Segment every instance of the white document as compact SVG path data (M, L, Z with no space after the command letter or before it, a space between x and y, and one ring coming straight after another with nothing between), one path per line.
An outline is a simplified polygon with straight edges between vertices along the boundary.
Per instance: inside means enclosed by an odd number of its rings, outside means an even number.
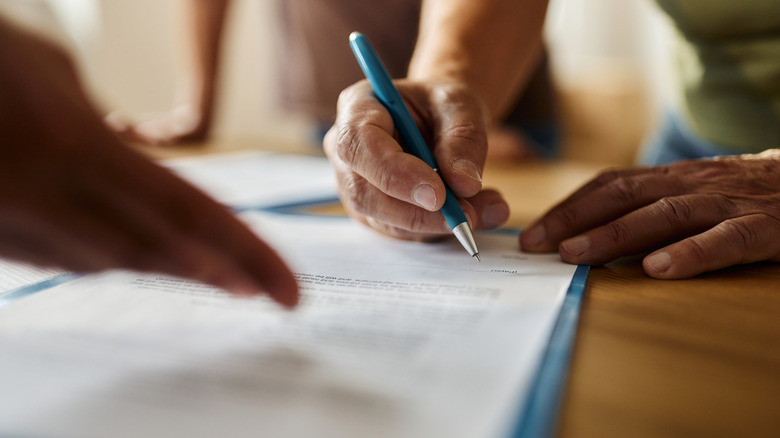
M392 240L345 219L251 213L241 216L282 254L298 277L302 292L300 308L287 312L266 298L238 299L205 285L169 277L118 272L84 277L19 300L0 309L0 436L104 438L111 437L371 437L480 438L505 436L518 415L576 266L562 264L556 256L520 254L515 235L477 233L482 263L470 258L454 239L429 244Z
M222 203L236 208L263 207L327 198L337 197L334 172L328 160L324 157L287 154L259 151L249 151L219 155L212 155L168 160L164 164L178 175L194 184Z

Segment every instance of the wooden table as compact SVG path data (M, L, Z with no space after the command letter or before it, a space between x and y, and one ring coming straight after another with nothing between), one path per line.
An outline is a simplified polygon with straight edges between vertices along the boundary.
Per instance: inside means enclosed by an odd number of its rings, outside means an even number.
M589 278L559 430L559 437L780 437L780 265L768 263L736 267L686 280L671 281L651 279L642 272L640 257L628 257L603 267L593 267ZM509 226L524 226L596 173L599 166L571 163L523 166L489 163L485 173L485 184L501 188L513 209Z
M760 264L737 267L680 281L653 280L642 272L639 257L623 259L603 267L593 267L589 279L559 429L559 437L780 437L780 264ZM513 208L508 226L525 226L600 170L603 166L578 163L525 164L489 162L485 172L485 185L500 188ZM151 150L153 156L187 155L239 148L222 145L218 147L179 148L173 151Z

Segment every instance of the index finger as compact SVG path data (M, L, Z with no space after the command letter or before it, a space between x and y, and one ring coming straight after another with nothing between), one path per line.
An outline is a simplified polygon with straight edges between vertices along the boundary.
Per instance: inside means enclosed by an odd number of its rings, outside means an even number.
M84 180L85 189L80 196L89 196L101 221L114 227L117 234L125 234L132 244L118 250L120 254L118 261L123 267L147 271L157 271L200 280L241 294L266 293L282 304L292 308L298 300L298 289L293 275L280 257L225 207L165 169L124 148L116 148L103 156L102 165Z
M665 173L662 168L656 169L637 169L605 173L596 178L547 213L526 231L522 233L520 238L522 250L531 251L554 251L562 240L616 219L629 212L645 206L665 197L677 195L685 191L684 187L679 179Z
M335 126L335 138L325 142L326 152L330 158L336 157L353 171L384 193L393 198L422 207L430 211L436 211L443 205L446 194L443 182L436 172L421 160L405 152L393 135L394 127L391 116L378 100L373 96L369 83L364 80L348 88L340 95L338 103L338 116Z
M430 101L433 136L433 152L443 178L456 196L467 198L474 196L482 189L482 176L487 154L487 112L481 102L465 88L457 85L448 84L438 86L430 92Z

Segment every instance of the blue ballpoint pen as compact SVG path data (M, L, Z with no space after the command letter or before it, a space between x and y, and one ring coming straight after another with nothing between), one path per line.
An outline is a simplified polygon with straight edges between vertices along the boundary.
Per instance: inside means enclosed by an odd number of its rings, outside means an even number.
M389 112L405 146L406 151L419 158L439 173L438 167L431 152L418 129L387 71L365 35L354 31L349 37L350 45L362 70L369 81L377 98ZM455 236L470 255L480 261L479 253L466 217L454 195L445 182L446 196L445 201L441 211Z

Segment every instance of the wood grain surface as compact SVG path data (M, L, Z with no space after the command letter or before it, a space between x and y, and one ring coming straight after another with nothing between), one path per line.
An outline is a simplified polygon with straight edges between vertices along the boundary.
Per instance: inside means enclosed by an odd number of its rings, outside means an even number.
M670 281L650 279L641 269L641 256L622 258L606 266L593 268L588 282L559 429L559 437L780 437L780 265L767 263L735 267L685 280ZM524 165L508 163L488 163L484 181L500 188L512 206L510 225L525 226L601 170L598 165L571 163Z

